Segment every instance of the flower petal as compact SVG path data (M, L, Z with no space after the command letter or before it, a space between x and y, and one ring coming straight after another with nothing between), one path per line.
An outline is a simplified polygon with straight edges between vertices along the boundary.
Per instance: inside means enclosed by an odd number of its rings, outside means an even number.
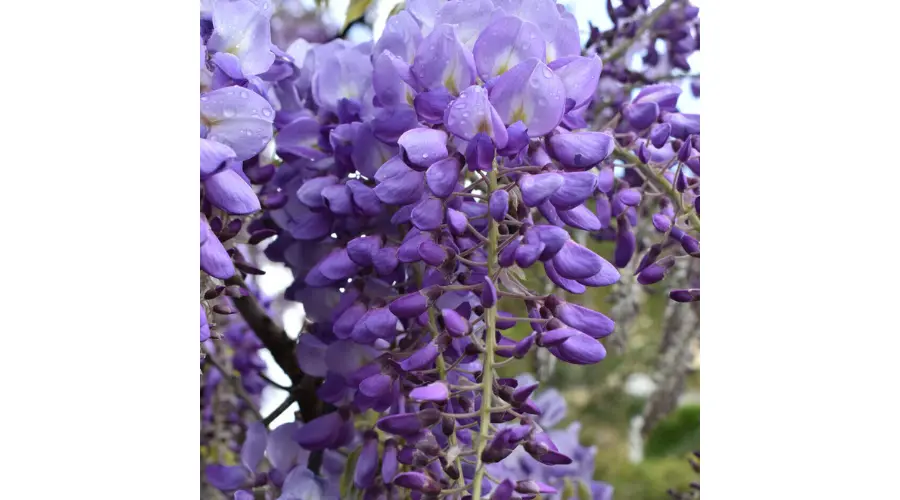
M533 58L522 62L499 77L490 90L490 101L506 124L510 125L520 120L528 127L528 137L537 137L549 133L559 125L565 110L565 89L561 80L543 63L537 59Z
M530 58L545 60L546 56L546 44L538 26L515 16L505 16L494 19L479 35L473 47L473 55L477 71L482 80L487 81L496 76L501 75L521 62Z
M228 168L208 178L204 183L205 198L213 205L233 215L244 215L253 213L260 210L260 202L252 187L233 170Z
M227 160L235 158L235 153L231 148L218 142L200 138L200 180L203 181L207 178L221 169L226 164Z
M272 125L275 113L268 101L254 92L237 86L224 87L200 96L201 118L208 124L209 130L207 139L220 142L232 148L238 161L244 161L258 153L271 139L273 134Z
M558 173L552 172L534 175L524 175L518 180L518 185L522 194L522 201L529 207L534 207L539 205L546 200L560 188L564 182L564 176Z
M428 90L432 90L443 87L455 95L475 82L474 62L471 54L462 44L457 37L454 26L444 24L440 24L421 42L412 65L412 72L422 86Z
M498 148L506 147L508 139L507 130L500 116L490 102L488 92L482 87L478 85L473 85L462 91L459 96L445 111L444 122L447 126L447 130L456 136L467 141L472 139L479 133L486 133Z
M574 102L574 108L578 109L590 102L596 92L603 64L597 55L590 57L577 56L554 60L549 66L562 81L566 92L566 97Z
M425 128L416 128L405 132L399 137L398 142L403 153L405 161L423 169L448 156L447 143L448 135L441 130Z

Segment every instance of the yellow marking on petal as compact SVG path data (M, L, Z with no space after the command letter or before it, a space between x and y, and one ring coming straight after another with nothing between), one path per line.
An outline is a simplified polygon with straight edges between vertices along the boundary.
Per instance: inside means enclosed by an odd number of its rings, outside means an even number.
M454 95L458 95L459 91L456 85L456 83L453 79L452 74L448 75L444 82L444 85L450 93Z
M486 133L490 135L492 131L491 129L491 125L488 123L487 119L483 119L479 122L478 127L478 132L482 132Z
M518 107L513 115L511 122L514 123L517 121L522 121L523 123L527 123L527 118L524 110L522 106Z

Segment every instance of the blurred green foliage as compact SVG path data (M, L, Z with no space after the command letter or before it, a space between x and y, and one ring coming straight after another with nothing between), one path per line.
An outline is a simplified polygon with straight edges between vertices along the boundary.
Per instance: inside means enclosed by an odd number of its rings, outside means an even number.
M643 412L644 399L628 395L624 389L625 381L633 373L652 373L661 340L663 315L668 301L664 287L648 287L640 314L628 336L627 348L623 354L611 348L605 361L592 366L576 366L558 363L548 385L557 388L565 395L568 405L568 415L564 425L576 420L582 422L582 444L597 446L595 478L611 483L615 487L614 500L669 500L667 489L683 487L697 478L686 460L690 452L700 448L700 406L687 406L677 409L659 424L645 442L645 459L637 465L629 461L629 428L631 419ZM587 306L608 314L612 305L608 302L609 288L589 288L585 295L572 295L560 290L554 292L571 302ZM511 361L501 369L502 376L512 376L524 372L536 373L536 358ZM525 285L539 293L545 290L546 277L541 280L539 264L526 271ZM611 261L613 244L587 238L586 245ZM528 323L520 323L503 334L519 340L532 332ZM503 300L499 308L519 316L527 315L521 303ZM699 372L688 377L687 390L699 391Z

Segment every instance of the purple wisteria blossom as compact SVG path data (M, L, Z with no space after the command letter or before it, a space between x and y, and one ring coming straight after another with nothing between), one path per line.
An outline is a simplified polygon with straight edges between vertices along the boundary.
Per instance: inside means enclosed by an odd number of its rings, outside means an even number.
M699 258L699 116L679 112L680 86L652 79L633 93L634 72L622 59L646 48L644 64L655 69L661 57L637 35L635 23L644 22L640 36L668 42L667 64L688 72L687 55L700 47L693 31L697 14L686 1L668 2L652 17L645 2L626 2L612 10L615 28L606 35L594 33L583 50L575 17L553 0L407 0L374 41L356 44L341 38L285 41L272 24L280 6L261 0L212 0L201 5L201 341L209 354L229 359L246 393L223 459L207 464L205 482L237 499L264 493L267 498L465 499L561 498L568 484L579 483L595 498L612 499L612 487L593 479L594 450L579 445L577 422L560 430L566 404L560 395L527 377L501 378L496 368L540 349L573 366L600 363L608 354L604 343L617 329L607 314L578 304L587 289L615 285L626 272L648 287L663 280L675 260ZM260 310L258 293L241 287L243 277L263 273L242 249L266 241L265 258L288 267L294 278L283 298L303 304L307 323L294 341ZM264 345L291 380L281 412L295 400L300 406L296 421L270 428L271 418L252 414L265 381L257 353ZM699 283L668 291L673 302L699 302ZM224 386L232 373L206 372L203 396ZM222 334L216 319L239 311L247 323L236 321ZM599 254L596 240L616 242L611 261ZM552 286L535 290L523 278L525 269ZM636 237L643 226L659 234L658 242ZM528 335L514 338L508 329L526 324ZM210 416L218 400L205 399L203 410Z

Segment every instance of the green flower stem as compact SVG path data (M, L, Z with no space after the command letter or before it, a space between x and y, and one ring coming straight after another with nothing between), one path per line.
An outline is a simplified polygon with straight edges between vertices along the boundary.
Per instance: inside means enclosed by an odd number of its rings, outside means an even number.
M485 353L482 371L482 397L480 411L480 425L476 451L476 461L472 496L473 500L481 500L482 481L485 474L485 465L482 461L481 456L486 446L490 427L491 406L493 393L494 371L494 355L496 344L496 322L497 314L496 303L492 307L486 308L484 313L486 326L485 337ZM488 279L493 279L497 266L499 230L497 222L489 217L488 246L488 254L487 258L488 270ZM488 174L488 198L497 188L497 164Z

